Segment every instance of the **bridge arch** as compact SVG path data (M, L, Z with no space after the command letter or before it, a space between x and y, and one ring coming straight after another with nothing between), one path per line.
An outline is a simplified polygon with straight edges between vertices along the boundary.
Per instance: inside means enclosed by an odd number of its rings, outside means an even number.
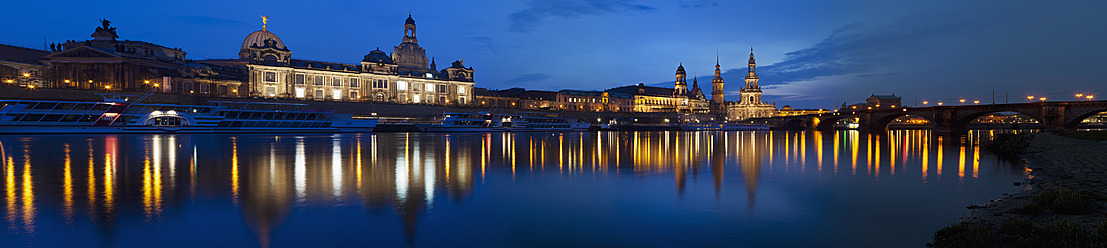
M935 123L935 119L931 116L921 115L920 113L908 112L896 112L891 114L885 115L878 118L874 119L869 122L869 130L876 131L883 131L887 130L887 126L893 121L901 117L908 116L916 116L921 117L925 119L931 123Z
M857 116L851 115L826 115L828 116L814 117L821 120L813 127L817 130L826 131L833 130L838 122L845 119L852 119L857 118Z
M1064 128L1069 129L1076 129L1082 121L1090 117L1098 114L1103 112L1107 112L1107 107L1103 107L1098 109L1094 109L1085 113L1073 113L1077 114L1071 121L1064 123Z
M809 126L808 125L810 119L802 118L791 118L793 119L788 119L784 121L783 125L782 125L784 129L789 130L802 130Z
M1046 125L1046 123L1042 116L1037 115L1020 110L1014 109L991 109L978 112L973 112L969 114L963 116L955 120L951 124L951 129L957 131L967 131L970 124L979 117L1000 112L1013 112L1027 116L1033 119L1044 126Z

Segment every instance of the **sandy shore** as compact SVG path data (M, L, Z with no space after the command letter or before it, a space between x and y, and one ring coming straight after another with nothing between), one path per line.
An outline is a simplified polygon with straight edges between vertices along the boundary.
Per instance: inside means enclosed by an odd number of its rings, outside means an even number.
M1066 220L1079 224L1089 230L1095 230L1105 223L1107 216L1100 200L1096 200L1096 211L1090 214L1076 215L1057 214L1050 211L1032 214L1019 213L1018 209L1034 202L1035 197L1048 192L1067 188L1090 195L1094 199L1107 199L1107 143L1069 138L1047 133L1042 133L1034 136L1025 154L1020 155L1031 170L1029 179L1024 184L1028 189L993 201L968 207L971 212L959 221L964 223L982 226L989 232L994 233L1005 223L1018 219L1030 220L1036 226L1049 224L1059 220Z

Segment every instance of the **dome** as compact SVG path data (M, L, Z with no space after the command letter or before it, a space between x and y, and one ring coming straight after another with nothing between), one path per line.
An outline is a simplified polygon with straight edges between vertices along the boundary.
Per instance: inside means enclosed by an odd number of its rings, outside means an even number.
M414 20L409 13L409 17L406 19L405 24L408 24L415 25L415 21Z
M370 62L377 63L392 64L392 60L390 56L385 53L378 49L370 52L363 60L363 62Z
M681 63L678 67L676 72L679 74L684 74L685 72L685 70Z
M262 29L254 32L248 35L243 41L241 49L246 49L252 46L261 47L265 47L265 41L271 39L275 41L275 48L283 50L287 49L285 45L281 39L271 32L267 31L266 29Z

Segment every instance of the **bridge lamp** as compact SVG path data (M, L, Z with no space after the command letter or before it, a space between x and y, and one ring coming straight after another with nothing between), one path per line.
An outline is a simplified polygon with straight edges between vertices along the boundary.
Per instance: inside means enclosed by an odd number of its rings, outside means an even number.
M144 84L148 84L151 82L148 80L144 80Z
M1089 100L1091 100L1095 97L1092 95L1088 95L1085 97Z
M924 106L925 105L928 105L929 102L927 101L923 101Z
M1078 100L1083 97L1083 94L1075 94L1075 96L1077 99Z
M963 106L963 104L965 101L965 99L959 99L960 102Z
M941 106L945 103L942 102L938 102L938 105Z
M1031 102L1034 98L1034 96L1027 96L1028 102Z
M1040 100L1041 101L1043 102L1046 101L1047 98L1045 97L1041 97Z
M978 104L981 102L978 100L974 100L973 102L974 104Z

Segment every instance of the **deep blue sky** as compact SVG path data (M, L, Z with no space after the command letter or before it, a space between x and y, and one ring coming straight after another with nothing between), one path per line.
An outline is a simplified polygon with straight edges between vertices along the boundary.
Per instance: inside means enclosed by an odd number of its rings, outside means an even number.
M1107 1L891 1L869 0L835 2L818 0L722 1L607 0L433 1L193 1L14 1L7 4L8 11L0 16L0 41L27 44L89 39L100 18L107 18L117 27L121 39L146 41L187 50L189 59L235 58L243 38L261 27L259 15L270 16L269 30L281 37L296 58L357 64L364 54L378 47L388 52L401 41L403 21L410 10L417 22L420 43L441 67L459 58L475 68L478 87L497 88L524 87L534 89L601 89L637 83L671 85L676 64L683 62L689 73L698 76L708 94L718 48L728 93L740 90L750 45L755 46L766 100L808 108L830 108L844 101L859 102L873 93L901 95L906 103L925 100L950 102L962 97L990 102L993 89L1000 103L1006 91L1013 101L1025 101L1026 94L1071 100L1073 93L1107 94L1107 5Z

